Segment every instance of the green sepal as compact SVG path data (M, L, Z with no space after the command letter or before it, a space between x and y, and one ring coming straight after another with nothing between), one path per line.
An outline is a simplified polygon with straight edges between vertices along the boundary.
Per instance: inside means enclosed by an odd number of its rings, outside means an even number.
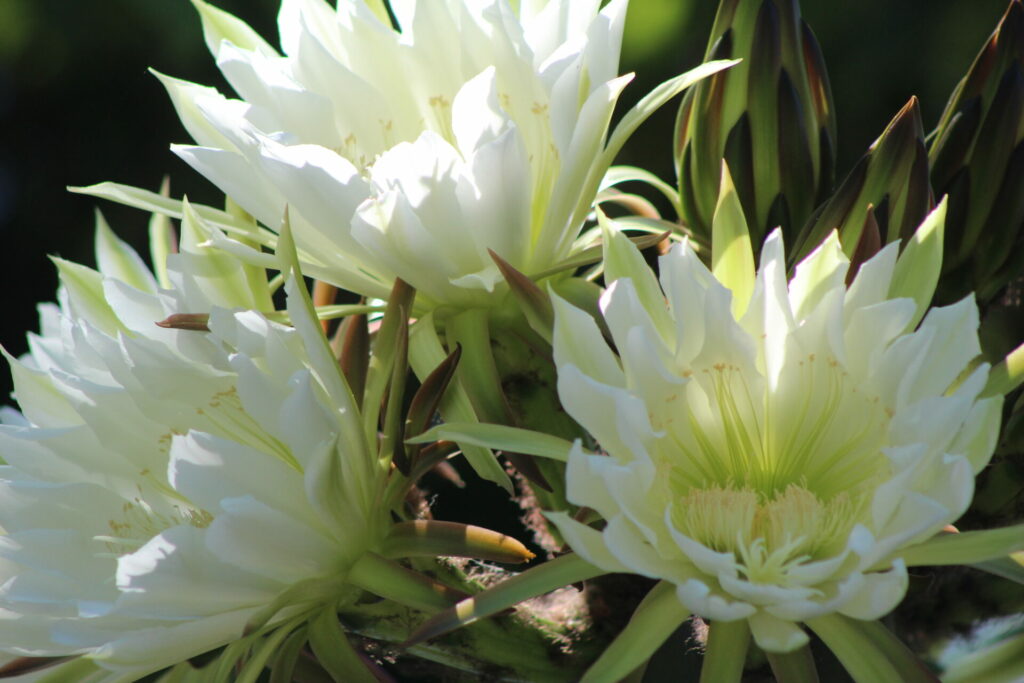
M968 565L974 568L1005 579L1024 585L1024 552L1017 552L1010 555L988 560L972 563Z
M102 198L152 213L180 220L183 216L183 200L170 197L139 188L111 182L104 182L84 187L67 187L70 192ZM254 233L249 223L229 213L210 206L193 204L192 208L203 220L225 233L235 235L243 239L255 240L258 245L272 249L276 248L278 236L265 228L260 228ZM267 255L269 261L273 259Z
M396 279L391 291L385 313L373 343L367 372L365 393L363 399L365 437L368 443L375 443L380 425L380 412L384 407L385 396L390 395L389 387L395 379L395 364L406 359L397 357L400 353L407 357L408 349L408 323L416 290L400 279ZM397 406L401 407L401 397L397 398ZM398 423L397 411L393 418ZM385 433L385 441L389 437Z
M206 44L212 55L216 57L220 50L221 43L226 40L238 48L249 51L254 51L268 57L277 56L277 52L257 33L244 22L224 11L210 5L202 0L191 0L200 16Z
M712 223L712 250L711 254L712 272L723 285L732 291L732 313L737 320L741 318L748 304L754 288L756 271L750 233L741 203L737 194L727 163L723 160L718 200Z
M308 632L308 641L318 663L337 682L343 681L355 683L377 683L378 679L370 670L366 661L361 658L348 639L339 622L336 611L333 607L320 611L310 622Z
M472 597L467 598L424 622L403 645L410 646L438 636L509 608L520 602L546 593L561 587L608 573L591 564L574 553L569 553L527 570Z
M436 414L447 390L454 377L461 355L461 346L457 345L455 349L424 379L412 399L406 418L405 428L406 444L417 444L413 438L425 432ZM410 470L414 467L421 448L416 448L410 454Z
M443 440L454 441L497 450L508 451L549 458L563 462L567 461L572 442L549 434L503 425L475 422L454 422L439 424L415 438L409 439L407 443L420 444Z
M529 561L535 557L522 543L510 536L477 526L454 522L431 520L414 520L393 524L381 547L381 554L387 558L452 556L457 557L475 558L502 563L520 563Z
M626 626L587 671L581 683L614 683L623 679L649 659L668 637L689 617L690 613L678 600L674 585L662 580L647 594L637 607Z
M365 393L370 354L370 338L367 313L354 313L344 318L331 341L331 346L337 358L342 371L350 387L357 405L362 406Z
M432 314L428 314L416 322L410 329L410 340L409 355L410 363L418 378L422 381L442 363L447 355L439 339L435 328ZM462 449L466 459L480 477L497 484L503 488L511 495L513 491L512 482L490 450L470 444L465 444ZM450 386L441 402L439 411L443 420L455 422L474 422L478 420L472 404L460 382L456 379Z
M1024 343L1015 349L1002 361L993 367L990 371L986 385L982 393L983 397L997 396L1009 394L1024 383Z
M596 195L601 180L625 143L638 127L658 109L674 97L696 83L734 65L738 64L740 60L717 60L705 63L687 72L658 85L623 116L609 137L608 142L600 158L591 168L586 184L574 211L572 224L582 223L581 218L590 210L588 198Z
M106 276L119 280L141 291L152 294L156 292L156 283L151 273L137 253L115 235L100 211L96 209L95 216L96 229L94 242L98 270Z
M619 184L629 182L641 182L651 186L663 195L672 205L677 217L683 215L679 197L676 189L649 171L633 166L617 165L609 168L602 180L599 190L604 190Z
M93 325L108 335L116 338L119 332L126 332L127 330L107 301L103 289L103 275L99 272L82 265L68 261L51 255L50 259L58 269L58 276L61 283L67 290L72 306Z
M554 318L554 314L549 296L538 285L525 275L516 269L492 250L487 250L503 276L531 328L550 345Z
M838 614L831 614L809 620L807 624L836 656L853 679L859 683L938 683L938 678L894 636L879 621L869 622L854 619Z
M599 244L588 248L565 260L543 271L529 275L530 280L537 281L571 270L575 270L601 261L603 257L603 246ZM639 250L650 248L669 237L669 229L676 226L663 222L651 222L649 218L629 226L634 227L645 226L644 229L657 231L656 234L636 236L629 238ZM616 221L626 225L627 217Z
M366 552L351 568L348 575L349 583L384 598L412 607L428 611L442 610L448 608L456 601L465 597L465 593L449 587L421 574L406 568L398 563L371 552Z
M925 542L903 550L900 554L907 566L934 566L972 564L994 559L1024 550L1024 523L1002 528L937 535Z
M291 633L292 628L283 626L276 629L256 644L245 661L244 666L232 683L257 683L264 672L265 667Z
M913 329L923 317L931 303L942 267L944 227L948 202L944 197L937 207L929 214L904 247L896 264L889 290L888 298L908 297L914 300L917 306L915 315L908 324L908 329Z
M281 643L269 664L270 673L267 683L293 683L295 667L308 638L308 625L304 624L288 634L287 638Z
M150 258L157 281L161 288L168 289L172 287L167 268L167 256L177 251L177 237L169 218L164 214L157 212L152 212L148 227L148 239ZM160 187L160 196L169 198L170 190L170 182L169 177L165 177Z

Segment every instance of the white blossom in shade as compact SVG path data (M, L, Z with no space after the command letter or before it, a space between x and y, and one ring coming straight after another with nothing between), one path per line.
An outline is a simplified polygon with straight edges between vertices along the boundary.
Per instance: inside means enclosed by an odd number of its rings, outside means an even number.
M616 76L627 0L613 0L601 10L599 0L394 0L390 6L401 30L393 29L381 0L339 0L336 10L323 0L284 0L279 13L280 53L237 18L197 0L208 45L225 77L241 99L229 99L212 88L161 76L182 121L196 145L174 145L177 154L268 227L277 227L287 204L305 273L364 295L385 298L396 276L417 288L419 307L495 305L491 293L502 281L488 248L525 273L539 273L572 254L590 203L583 194L595 193L609 120L619 93L630 78ZM255 260L259 255L226 238L223 246Z
M606 256L614 275L600 305L618 355L604 343L595 320L562 300L556 301L555 351L561 400L568 412L594 436L604 454L587 454L577 442L569 456L567 480L569 501L598 511L608 522L600 531L562 514L551 514L573 549L603 570L637 573L671 582L683 607L713 621L747 620L756 642L767 651L790 652L808 641L799 623L835 613L863 620L877 619L894 608L907 590L907 571L899 551L930 538L961 515L972 499L974 476L990 459L999 429L1001 397L979 398L990 367L972 364L979 354L977 307L972 297L928 312L921 323L915 299L891 295L901 287L895 242L864 263L848 288L845 283L849 263L834 235L798 266L788 283L781 236L777 230L766 241L750 297L737 302L685 242L660 259L660 282L619 234L614 239L618 255Z
M169 290L161 288L136 254L101 224L97 236L98 271L60 260L59 304L41 306L41 333L30 336L28 355L10 360L20 412L7 409L0 432L0 568L0 651L19 656L84 655L117 674L109 680L130 680L240 638L247 620L290 588L309 578L340 577L369 549L376 548L391 523L387 506L378 504L387 472L367 450L362 429L347 425L325 369L308 360L309 331L272 322L250 308L266 309L268 293L234 257L195 246L206 239L197 217L186 211L180 253L168 257ZM174 313L212 311L207 332L160 328L154 323Z

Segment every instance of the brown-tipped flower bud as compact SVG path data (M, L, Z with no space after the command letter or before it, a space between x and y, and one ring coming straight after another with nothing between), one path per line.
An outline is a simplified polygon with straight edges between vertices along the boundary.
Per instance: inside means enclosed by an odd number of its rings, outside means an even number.
M945 235L944 279L938 296L945 301L952 301L975 289L981 302L991 299L1012 279L1024 272L1024 105L1024 6L1020 0L1012 0L1001 21L950 98L933 138L929 153L932 181L937 192L950 195L950 206Z
M798 0L722 0L716 17L706 59L741 58L742 63L710 77L688 92L678 114L674 149L684 221L698 234L709 235L716 205L723 158L728 163L755 245L773 228L781 225L787 238L794 237L815 208L831 189L834 171L835 127L831 91L820 49L808 25L801 18Z
M805 225L793 254L794 262L802 259L820 244L832 230L838 230L843 248L849 257L854 254L868 219L868 214L871 210L882 244L910 237L935 205L929 181L928 162L918 100L912 97L858 162L836 191Z

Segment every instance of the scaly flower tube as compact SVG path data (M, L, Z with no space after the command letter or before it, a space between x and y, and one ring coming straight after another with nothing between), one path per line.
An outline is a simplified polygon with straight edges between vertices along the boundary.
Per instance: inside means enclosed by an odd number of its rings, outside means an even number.
M218 669L254 680L287 637L294 661L306 640L336 679L363 680L368 675L340 629L336 613L368 591L426 610L450 604L446 590L388 558L452 553L451 543L472 545L474 536L493 546L498 534L459 525L430 530L435 522L400 522L406 481L378 448L376 411L367 424L325 341L282 234L282 269L288 276L290 326L268 320L269 291L265 274L217 251L198 247L210 230L187 205L180 253L167 256L163 289L138 256L100 223L97 239L98 271L60 260L60 306L42 306L42 334L30 337L30 353L21 360L10 358L21 414L8 410L0 434L0 526L0 640L4 652L29 657L84 656L103 667L87 680L131 680L228 644ZM153 324L177 313L209 310L208 332L161 327ZM386 386L373 372L391 376L391 367L378 358L368 382L383 391ZM530 556L520 544L502 536L505 547ZM380 397L367 394L368 405L380 406ZM290 680L288 662L278 662Z

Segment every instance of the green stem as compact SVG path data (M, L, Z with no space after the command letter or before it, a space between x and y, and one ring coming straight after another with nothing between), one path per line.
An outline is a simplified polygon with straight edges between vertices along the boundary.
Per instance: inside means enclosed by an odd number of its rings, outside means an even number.
M717 621L710 623L704 662L701 672L700 683L728 683L741 681L747 650L749 646L750 633L748 624L745 619L727 622Z

